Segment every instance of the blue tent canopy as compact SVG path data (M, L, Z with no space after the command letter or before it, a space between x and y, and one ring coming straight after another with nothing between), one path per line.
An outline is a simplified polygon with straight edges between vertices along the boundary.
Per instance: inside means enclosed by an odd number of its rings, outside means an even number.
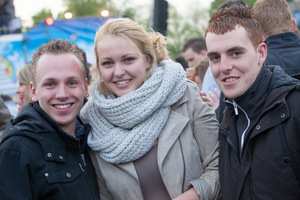
M24 43L26 51L26 55L25 62L31 62L31 57L34 51L39 48L39 46L55 38L58 39L66 39L77 44L81 48L86 51L88 60L91 63L93 63L93 53L94 39L96 31L106 22L108 18L91 17L89 18L79 18L67 20L54 20L53 25L47 25L46 22L41 23L30 30L24 34Z
M88 63L95 64L95 58L93 50L94 48L94 38L97 31L109 18L91 17L90 17L88 18L78 18L67 20L54 20L53 25L48 25L44 22L39 24L24 34L19 34L5 35L0 37L0 94L4 94L15 95L15 92L18 85L16 75L18 70L23 67L27 63L31 62L31 58L33 54L42 44L46 43L52 39L65 39L75 43L86 52ZM118 18L116 16L110 18Z

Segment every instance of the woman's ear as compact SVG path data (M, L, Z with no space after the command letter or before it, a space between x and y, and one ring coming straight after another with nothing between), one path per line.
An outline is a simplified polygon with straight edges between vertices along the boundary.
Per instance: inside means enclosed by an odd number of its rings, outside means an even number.
M152 59L151 59L150 55L146 54L145 57L147 64L146 69L149 69L152 63Z

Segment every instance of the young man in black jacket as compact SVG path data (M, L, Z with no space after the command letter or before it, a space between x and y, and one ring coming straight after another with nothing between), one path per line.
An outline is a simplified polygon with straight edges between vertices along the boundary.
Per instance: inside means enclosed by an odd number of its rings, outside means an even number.
M278 199L293 200L300 199L300 136L299 132L300 114L300 108L298 104L300 97L300 90L299 81L290 77L281 67L263 65L267 55L267 47L263 40L260 26L254 18L252 10L246 6L232 6L217 11L212 16L205 34L209 60L213 76L224 94L227 104L224 113L224 117L220 127L220 153L219 164L221 195L224 200L255 199L274 200Z
M95 172L89 156L87 152L88 148L86 144L88 133L91 128L87 125L83 125L78 116L78 114L84 102L84 98L88 98L88 83L86 77L86 69L84 66L84 52L79 49L76 45L68 41L60 40L55 39L46 44L42 45L32 58L33 76L33 81L31 84L32 100L35 102L27 105L22 109L16 118L9 123L3 134L2 142L0 146L0 199L11 200L24 199L28 200L49 199L80 200L85 199L94 200L99 199L98 187Z

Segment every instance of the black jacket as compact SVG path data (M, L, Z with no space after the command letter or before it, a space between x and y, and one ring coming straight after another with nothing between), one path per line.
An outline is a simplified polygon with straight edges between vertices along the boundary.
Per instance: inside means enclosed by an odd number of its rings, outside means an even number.
M288 76L280 67L276 66L275 67L263 68L256 81L242 96L232 100L228 100L224 115L225 116L220 126L220 155L219 162L221 193L224 200L250 199L253 200L300 200L300 180L297 174L300 168L300 107L299 105L300 93L299 81Z
M267 52L268 50L266 61L265 59L265 64L268 65L278 65L284 69L286 73L290 75L300 73L300 38L297 34L290 32L284 32L286 33L282 33L274 35L269 36L265 41L267 45Z
M62 130L59 125L48 116L40 107L37 103L25 105L18 116L8 124L4 132L0 149L0 199L11 200L72 200L80 200L84 199L93 200L99 200L98 186L94 169L87 151L87 134L90 129L89 125L84 127L79 120L76 129L77 136L81 133L77 140Z

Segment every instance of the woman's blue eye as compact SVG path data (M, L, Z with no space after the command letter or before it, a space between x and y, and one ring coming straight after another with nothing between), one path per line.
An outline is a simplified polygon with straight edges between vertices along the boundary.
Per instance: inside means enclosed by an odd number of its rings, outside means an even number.
M129 57L125 59L125 62L132 62L134 59L135 58Z
M106 61L102 63L102 66L106 67L110 67L113 63L110 61Z

